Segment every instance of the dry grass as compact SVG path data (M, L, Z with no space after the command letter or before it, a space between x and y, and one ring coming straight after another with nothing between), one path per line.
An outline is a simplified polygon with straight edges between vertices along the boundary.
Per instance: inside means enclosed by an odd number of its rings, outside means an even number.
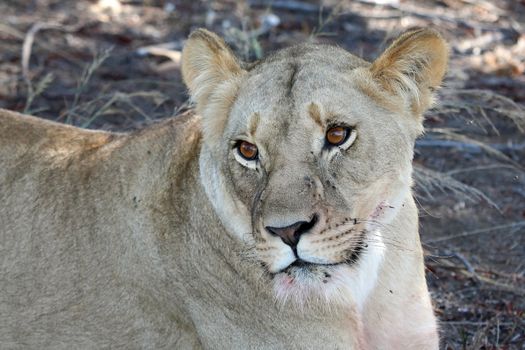
M96 55L93 60L83 71L77 85L74 96L71 106L67 110L65 117L65 124L72 124L72 115L77 114L76 111L79 100L81 96L85 91L88 85L90 80L95 72L104 62L109 56L112 49L108 49L103 51Z

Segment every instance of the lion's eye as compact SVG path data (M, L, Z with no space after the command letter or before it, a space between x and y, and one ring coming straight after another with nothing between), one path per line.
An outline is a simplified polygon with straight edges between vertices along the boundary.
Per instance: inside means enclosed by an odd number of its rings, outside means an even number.
M326 134L325 138L327 143L332 146L339 146L343 144L348 138L351 132L350 128L341 126L337 126L329 129L326 133Z
M239 154L246 160L252 161L257 159L258 157L258 150L256 146L255 145L245 141L240 141L237 145L237 149Z

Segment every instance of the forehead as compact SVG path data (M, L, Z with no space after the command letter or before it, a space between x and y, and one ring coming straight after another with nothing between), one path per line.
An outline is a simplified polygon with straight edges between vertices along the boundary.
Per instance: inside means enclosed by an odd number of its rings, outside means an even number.
M308 114L308 106L313 102L320 105L324 111L337 114L339 109L357 99L357 92L352 81L351 73L354 68L368 65L368 63L337 47L321 45L310 45L306 44L282 50L262 61L250 69L247 79L242 84L236 102L233 107L232 114L236 119L237 127L246 127L253 115L258 114L260 124L289 124Z

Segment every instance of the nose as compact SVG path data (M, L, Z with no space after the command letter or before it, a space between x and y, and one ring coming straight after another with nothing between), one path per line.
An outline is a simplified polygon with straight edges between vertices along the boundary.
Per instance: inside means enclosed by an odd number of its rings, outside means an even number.
M280 237L284 243L288 245L293 248L296 247L301 235L307 232L314 227L318 219L318 215L314 215L309 222L305 221L300 221L285 227L274 227L266 226L266 230L272 234Z

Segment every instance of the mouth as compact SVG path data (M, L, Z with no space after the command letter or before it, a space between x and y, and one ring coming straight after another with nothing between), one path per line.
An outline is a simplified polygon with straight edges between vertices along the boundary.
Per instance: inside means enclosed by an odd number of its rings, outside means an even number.
M363 251L368 245L360 242L353 250L346 260L334 263L326 263L322 264L309 262L299 258L285 268L277 273L283 273L300 272L311 273L319 270L320 269L328 269L334 267L343 265L350 266L355 264L359 259Z

